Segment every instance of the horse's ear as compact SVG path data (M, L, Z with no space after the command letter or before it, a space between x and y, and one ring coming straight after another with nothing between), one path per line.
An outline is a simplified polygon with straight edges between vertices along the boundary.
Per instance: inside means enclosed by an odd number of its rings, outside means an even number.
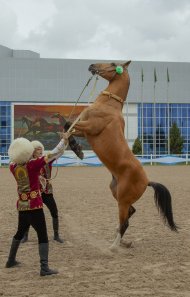
M123 64L123 67L127 68L131 62L131 60L128 61Z

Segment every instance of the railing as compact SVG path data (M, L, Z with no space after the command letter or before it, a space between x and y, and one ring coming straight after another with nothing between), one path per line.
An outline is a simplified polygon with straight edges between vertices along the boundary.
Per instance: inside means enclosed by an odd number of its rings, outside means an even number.
M93 151L84 151L84 158L85 159L81 160L71 151L66 151L63 156L58 159L58 160L54 162L54 166L93 166L91 167L98 166L103 166L102 162L98 158ZM186 165L190 164L190 155L188 154L182 154L180 155L138 155L136 156L143 165L147 165L145 164L152 165L175 165L177 164ZM4 167L8 166L9 162L9 158L8 155L0 155L0 167Z

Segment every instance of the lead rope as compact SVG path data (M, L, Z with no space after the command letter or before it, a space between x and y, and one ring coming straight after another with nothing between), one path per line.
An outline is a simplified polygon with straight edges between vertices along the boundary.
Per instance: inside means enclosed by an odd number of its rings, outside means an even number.
M69 118L70 120L72 113L73 115L74 110L82 95L89 84L93 77L93 74L88 80L80 94L72 109L68 119L67 121L69 121ZM47 179L43 177L41 178L40 182L42 186L43 189L45 189L47 182L48 181L50 181L56 178L58 173L58 166L56 166L56 170L55 174L52 178L48 179ZM66 146L65 147L65 151L68 145L68 142ZM69 132L70 128L69 129L67 132ZM57 161L56 159L56 163L57 165Z
M89 105L91 100L94 95L98 79L98 75L97 74L95 82L89 97L88 104ZM72 124L67 131L68 132L73 131L71 131L75 125L80 119L82 114L82 111Z
M97 74L94 84L94 85L91 92L90 93L88 103L89 106L92 102L90 101L92 100L95 93L97 83L99 78Z
M94 86L92 92L92 94L94 90L95 92L96 83L97 85L98 75L101 74L108 68L108 69L111 68L110 70L106 70L111 72L112 70L113 72L113 67L115 67L114 69L117 69L118 66L112 65L114 66L110 66L106 67L100 71L95 73L97 74ZM72 124L67 131L68 132L70 132L77 122L79 121L82 114L82 112L81 112L74 122ZM82 92L80 96L78 97L80 98L85 88L89 83L89 82L92 78L94 76L92 76L87 83ZM113 78L116 74L116 73L120 73L116 70L113 74L112 80ZM78 99L73 109L72 108L72 113L74 109L79 100L80 99ZM122 72L120 74L123 72L123 68L122 67ZM88 102L89 105L90 101L90 99ZM70 119L70 116L69 117Z
M47 179L43 177L45 185L46 188L46 182L49 181L50 181L56 178L58 173L58 166L56 166L56 171L53 177L49 179ZM68 141L67 144L65 146L64 151L65 151L68 145ZM57 158L56 160L56 165L57 163Z
M87 82L78 98L69 116L68 120L68 122L72 114L84 91L89 84L93 77L93 75L92 75ZM43 181L40 180L40 182L42 186L43 189L45 189L47 181L50 181L56 178L58 173L58 166L56 166L56 171L54 177L53 177L49 179L41 178ZM91 92L90 93L89 99L87 104L89 105L92 98L93 98L95 91L98 79L98 75L97 74L94 85ZM81 113L80 113L76 120L73 123L67 131L68 132L72 131L71 130L81 117ZM68 143L67 144L65 147L65 151L67 149ZM56 163L57 165L57 161L56 159Z
M69 121L69 119L70 119L72 114L73 114L75 108L80 99L86 88L89 84L93 77L93 75L92 75L87 82L80 94L71 111L67 121Z

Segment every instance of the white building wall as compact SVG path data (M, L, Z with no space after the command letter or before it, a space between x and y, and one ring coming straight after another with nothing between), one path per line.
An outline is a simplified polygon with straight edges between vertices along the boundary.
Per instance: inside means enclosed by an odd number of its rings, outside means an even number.
M125 137L128 142L129 147L132 148L134 142L138 135L138 106L137 104L127 103L124 105L123 112L125 123Z

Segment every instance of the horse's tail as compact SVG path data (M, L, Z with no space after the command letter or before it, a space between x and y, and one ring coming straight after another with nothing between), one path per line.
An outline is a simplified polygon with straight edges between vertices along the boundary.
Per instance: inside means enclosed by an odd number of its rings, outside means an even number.
M178 228L174 221L173 217L172 206L171 196L169 190L163 185L159 183L154 182L150 182L149 181L148 186L151 186L154 190L155 191L154 194L155 203L159 212L160 212L163 218L165 223L167 222L170 229L177 232Z

